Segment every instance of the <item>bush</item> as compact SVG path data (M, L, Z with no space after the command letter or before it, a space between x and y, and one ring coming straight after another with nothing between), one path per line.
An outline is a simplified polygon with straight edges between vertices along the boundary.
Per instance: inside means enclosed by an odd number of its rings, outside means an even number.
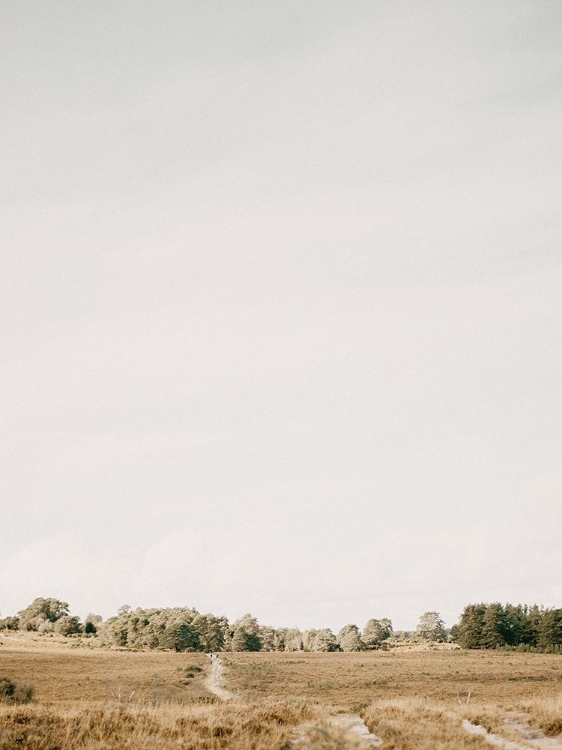
M34 693L34 688L32 685L10 678L3 676L0 679L0 701L11 703L26 703L31 701Z
M0 630L15 630L13 631L19 630L20 622L18 617L7 617L3 619L0 619Z
M75 616L64 615L58 619L54 625L54 631L62 635L65 636L81 633L81 626L79 618Z

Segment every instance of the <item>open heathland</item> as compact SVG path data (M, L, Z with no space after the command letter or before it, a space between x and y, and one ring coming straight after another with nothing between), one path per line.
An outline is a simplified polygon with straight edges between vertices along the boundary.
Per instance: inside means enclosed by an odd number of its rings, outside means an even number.
M47 639L39 642L1 638L0 675L35 686L31 703L0 702L0 749L5 750L100 750L104 748L193 748L199 750L226 748L271 750L379 747L390 750L486 748L491 739L510 749L539 747L562 750L562 656L500 651L465 651L460 649L396 650L353 653L223 653L218 661L199 653L81 649ZM211 677L218 674L228 700L221 700L212 691ZM358 733L350 718L363 719L364 734Z

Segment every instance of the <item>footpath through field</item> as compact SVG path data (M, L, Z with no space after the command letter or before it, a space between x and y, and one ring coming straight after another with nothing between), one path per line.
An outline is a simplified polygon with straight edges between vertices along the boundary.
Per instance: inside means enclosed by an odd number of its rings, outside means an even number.
M234 696L232 692L223 687L225 680L225 668L218 654L212 654L214 653L208 655L211 663L208 674L204 682L206 689L223 701L231 700Z
M502 749L500 750L524 750L530 747L542 750L562 750L562 745L558 740L546 737L539 729L533 728L526 724L507 718L503 722L517 731L523 743L515 742L506 739L496 734L488 732L485 727L471 722L465 719L462 722L462 726L468 733L482 737L489 744Z
M295 738L292 744L295 750L307 742L312 734L325 734L333 731L349 737L354 747L358 749L365 748L379 747L382 743L382 739L371 733L362 719L356 715L328 716L323 727L304 725L295 729ZM206 689L224 702L235 698L233 693L224 687L226 670L218 654L208 654L210 661L209 671L204 682Z

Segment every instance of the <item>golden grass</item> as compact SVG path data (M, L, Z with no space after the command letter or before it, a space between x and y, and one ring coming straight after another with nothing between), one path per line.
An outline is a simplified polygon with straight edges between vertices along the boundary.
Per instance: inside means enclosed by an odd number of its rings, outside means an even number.
M411 698L383 701L365 710L363 716L369 730L382 738L384 750L434 750L438 748L445 750L465 750L465 748L482 748L487 746L483 739L469 735L462 727L459 717L437 705L433 705L424 700Z
M36 702L53 703L74 707L77 702L91 706L115 701L114 695L120 690L123 701L135 690L135 699L141 702L184 701L196 699L213 699L202 686L202 673L194 672L188 668L194 665L205 671L209 662L205 654L193 654L149 651L145 652L134 652L53 648L15 647L1 646L0 651L0 675L4 674L34 685ZM186 675L195 674L192 678Z
M523 699L518 703L517 708L521 711L522 715L529 718L532 725L540 729L547 736L556 736L562 734L562 691L555 695L539 697L534 696L530 698Z
M547 698L562 693L562 656L556 655L520 653L516 652L451 650L453 651L329 653L254 653L225 654L223 660L227 667L227 678L230 688L257 697L295 697L321 701L346 710L355 710L381 699L414 697L437 700L453 707L458 706L458 697L463 703L471 690L470 704L491 702L500 704L508 709L524 698Z
M505 723L506 717L541 729L549 737L562 733L562 656L511 652L415 651L344 653L229 653L221 655L226 668L226 685L236 698L224 704L207 692L203 677L210 664L205 654L107 651L11 644L0 646L0 674L36 685L35 702L25 706L0 706L0 749L5 750L78 750L171 748L261 750L300 748L323 750L358 747L348 732L328 722L330 716L346 713L360 714L371 731L383 739L382 750L446 750L488 747L483 738L465 733L461 721L466 718L511 741L518 740L517 729Z
M307 706L275 701L261 701L256 704L218 704L203 706L162 705L158 707L140 706L71 709L60 706L47 707L25 706L0 710L0 747L4 750L98 750L110 748L133 748L137 750L156 750L172 748L185 748L191 750L217 750L225 748L264 750L281 750L289 745L295 726L311 718L314 714Z

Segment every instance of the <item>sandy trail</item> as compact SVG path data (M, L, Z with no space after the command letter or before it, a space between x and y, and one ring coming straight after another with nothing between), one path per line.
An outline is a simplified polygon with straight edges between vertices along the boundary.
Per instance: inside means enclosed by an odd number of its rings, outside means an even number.
M355 715L344 715L329 718L329 723L333 726L347 730L354 739L361 740L364 747L379 747L383 742L381 738L370 732L367 726L359 716Z
M329 732L345 733L346 742L355 748L366 748L380 747L383 743L382 739L370 732L367 726L358 715L346 715L330 716L325 719L323 726L310 724L300 726L295 730L299 733L292 741L290 747L294 750L301 748L308 747L312 740L313 744L317 738L315 734ZM338 740L340 743L343 738L338 736Z
M507 750L522 750L532 748L540 748L540 750L562 750L562 745L558 740L546 737L540 730L532 728L528 725L508 718L504 720L506 724L515 729L521 737L522 743L507 740L498 735L490 733L482 726L474 724L467 720L463 720L462 724L464 729L469 733L480 736L489 744Z
M349 732L350 736L361 743L365 748L378 747L382 744L382 740L370 732L361 718L355 715L330 716L327 720L328 726ZM218 654L209 654L210 664L209 671L204 681L205 688L223 701L231 700L235 697L233 693L224 687L225 679L225 668ZM293 747L297 748L304 738L302 734L293 742Z
M207 677L205 679L204 684L207 690L215 695L219 698L224 701L232 699L234 697L233 693L224 687L224 682L225 668L218 654L208 654L211 664Z
M505 723L513 728L519 733L521 737L527 744L542 750L562 750L562 745L559 740L545 736L541 730L510 718L505 718Z

